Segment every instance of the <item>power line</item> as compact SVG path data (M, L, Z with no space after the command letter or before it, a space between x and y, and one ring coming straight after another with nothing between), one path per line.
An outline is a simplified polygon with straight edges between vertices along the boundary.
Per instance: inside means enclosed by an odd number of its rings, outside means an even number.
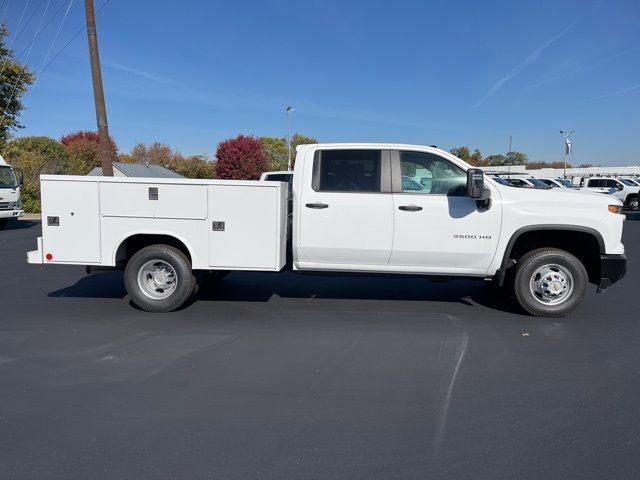
M43 60L40 68L37 74L34 82L31 87L30 93L33 89L38 81L47 61L56 42L60 33L62 27L68 15L74 0L69 0L68 5L63 17L59 25L55 35ZM23 103L26 108L27 100L26 97ZM46 28L46 26L42 28Z
M86 27L86 22L79 30L78 29L75 33L67 43L60 49L44 67L40 72L43 73L75 39L84 31ZM96 10L96 14L100 13L100 11L112 0L105 0L101 6Z
M18 85L26 69L27 68L23 68L20 72L11 92L10 96L5 109L2 116L4 118L6 115L11 103L13 99ZM31 51L35 38L39 31L41 27L51 2L51 0L47 0L47 4L37 28L34 36L34 40L30 43L30 47L25 60L25 64L28 59L30 55Z
M27 0L27 1L20 17L16 31L19 31L21 26L24 15L28 7L30 0ZM9 62L8 58L7 60L3 62L2 66L0 69L0 77L2 74L6 66ZM9 47L9 51L11 52L17 38L15 37L14 37Z
M21 51L16 55L16 59L20 57L44 31L58 15L63 9L65 5L69 0L65 0L51 16L44 24L42 28L38 31L30 43ZM73 3L73 0L70 0L70 4Z
M6 5L5 3L3 14L0 23L4 24L5 20L6 20L6 16L10 2L10 0L6 0Z
M13 47L13 45L24 32L31 21L32 20L42 4L44 3L44 0L41 0L36 6L24 25L20 31L16 30L16 35L13 40L12 45ZM27 2L28 5L29 1L29 0ZM45 12L46 14L46 9Z

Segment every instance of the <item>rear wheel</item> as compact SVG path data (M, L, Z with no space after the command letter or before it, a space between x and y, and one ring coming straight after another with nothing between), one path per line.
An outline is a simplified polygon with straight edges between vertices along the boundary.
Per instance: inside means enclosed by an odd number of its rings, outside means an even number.
M551 248L542 248L527 253L517 262L514 283L514 292L517 300L524 310L535 316L561 317L572 313L580 304L584 298L588 282L588 275L584 266L575 256L563 250Z
M145 311L154 312L168 312L178 309L190 299L196 284L196 280L191 267L190 261L184 253L173 247L165 245L152 245L139 250L127 263L124 276L126 289L134 304Z

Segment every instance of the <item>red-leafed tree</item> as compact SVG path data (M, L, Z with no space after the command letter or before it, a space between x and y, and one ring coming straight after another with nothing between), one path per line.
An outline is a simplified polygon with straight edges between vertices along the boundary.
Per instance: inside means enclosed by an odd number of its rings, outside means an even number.
M69 156L69 159L65 169L66 173L83 175L89 172L93 168L101 165L99 149L99 136L97 132L93 131L77 131L61 137L60 141L64 146ZM110 136L110 151L113 161L117 161L117 147L115 141Z
M252 136L239 135L238 137L226 140L219 144L216 153L217 160L215 170L216 178L223 179L253 180L257 180L263 172L267 171L269 167L269 161L262 147L262 143L260 139Z

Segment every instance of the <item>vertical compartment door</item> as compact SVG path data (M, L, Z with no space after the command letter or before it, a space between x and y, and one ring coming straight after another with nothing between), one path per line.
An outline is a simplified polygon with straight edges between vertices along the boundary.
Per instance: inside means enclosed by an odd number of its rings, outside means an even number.
M42 215L43 243L43 255L52 254L52 262L75 263L83 264L100 262L100 220L98 182L70 181L43 181L41 189L43 210Z

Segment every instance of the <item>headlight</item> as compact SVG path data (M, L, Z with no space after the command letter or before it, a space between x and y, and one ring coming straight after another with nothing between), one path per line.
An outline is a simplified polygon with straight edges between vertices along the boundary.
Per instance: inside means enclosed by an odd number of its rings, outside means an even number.
M622 212L622 205L608 205L608 210L612 213L621 214Z

